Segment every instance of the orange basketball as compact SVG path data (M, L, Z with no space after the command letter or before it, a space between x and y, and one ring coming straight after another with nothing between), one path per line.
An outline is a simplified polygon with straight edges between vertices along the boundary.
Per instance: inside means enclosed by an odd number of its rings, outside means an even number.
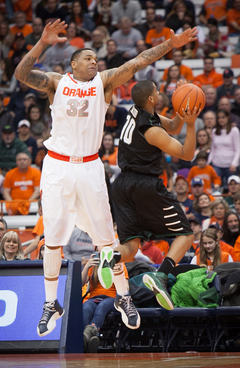
M177 111L181 116L182 114L182 108L183 108L185 112L188 106L190 107L190 111L193 112L194 108L195 107L203 109L205 105L205 95L201 88L200 88L196 85L188 83L189 84L184 84L177 88L174 92L172 96L172 104L176 113Z

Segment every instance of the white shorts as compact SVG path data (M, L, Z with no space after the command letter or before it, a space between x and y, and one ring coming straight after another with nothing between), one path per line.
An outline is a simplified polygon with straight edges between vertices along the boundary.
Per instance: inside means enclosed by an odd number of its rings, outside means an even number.
M99 246L109 245L115 243L115 238L105 178L104 168L102 162L99 158L93 161L77 164L72 163L59 160L46 155L44 160L40 186L42 195L43 221L44 226L45 244L51 246L67 245L75 225L87 233L92 239L94 245Z

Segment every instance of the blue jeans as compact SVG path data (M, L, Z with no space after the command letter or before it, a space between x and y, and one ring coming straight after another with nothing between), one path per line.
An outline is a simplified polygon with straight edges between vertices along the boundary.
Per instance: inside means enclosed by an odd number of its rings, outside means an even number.
M110 310L114 307L114 298L103 295L99 295L101 296L96 296L87 300L83 305L83 330L85 329L86 325L88 325L94 323L99 330L102 326L104 322L105 317ZM98 298L102 298L103 300L99 302L94 302Z
M220 175L220 177L222 181L222 186L225 188L227 188L227 180L229 176L234 175L238 175L238 170L239 168L237 167L235 172L231 172L230 173L229 168L224 168L218 167L214 165L212 165L212 166L216 172L219 177Z

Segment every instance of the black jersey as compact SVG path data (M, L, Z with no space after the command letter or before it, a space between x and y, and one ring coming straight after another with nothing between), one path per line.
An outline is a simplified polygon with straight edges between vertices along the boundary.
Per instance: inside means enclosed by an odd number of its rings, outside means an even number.
M155 126L163 128L159 117L156 113L153 115L132 105L127 116L125 124L122 130L119 142L118 157L118 164L122 171L131 171L143 174L158 176L162 174L161 158L162 160L162 151L158 148L148 143L144 136L144 134L148 128Z

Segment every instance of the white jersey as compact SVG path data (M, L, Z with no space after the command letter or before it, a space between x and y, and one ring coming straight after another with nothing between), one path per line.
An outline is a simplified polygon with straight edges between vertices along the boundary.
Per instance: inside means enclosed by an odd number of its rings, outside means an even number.
M60 80L55 93L53 103L50 107L52 111L52 124L51 137L43 143L47 149L63 155L82 157L91 155L97 153L101 145L105 115L109 105L105 101L103 84L99 73L91 80L87 82L82 82L74 79L72 74L68 73Z

